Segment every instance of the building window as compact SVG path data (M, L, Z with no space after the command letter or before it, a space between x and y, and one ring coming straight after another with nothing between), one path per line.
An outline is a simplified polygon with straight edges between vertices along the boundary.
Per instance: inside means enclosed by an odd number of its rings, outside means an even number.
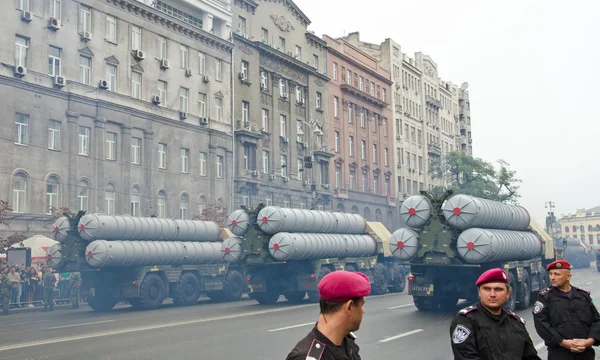
M180 198L179 213L180 219L184 220L188 218L188 216L189 196L186 194L181 194Z
M181 87L179 92L180 102L179 106L180 108L180 112L185 113L189 112L188 111L188 104L189 90L185 88Z
M142 140L143 139L134 137L132 138L131 147L131 160L132 164L136 164L137 165L141 164L141 148Z
M278 50L285 53L286 51L286 43L285 38L281 37L279 37L279 48Z
M181 166L180 171L183 173L188 173L189 169L189 149L182 148L180 152L181 160Z
M90 141L90 137L91 129L88 127L79 126L79 155L89 156Z
M117 22L115 17L106 15L106 19L105 26L106 27L105 34L105 40L109 42L114 43L116 44L117 40L116 35L117 34L116 30L116 26Z
M206 197L203 195L201 195L198 200L198 205L199 213L202 214L204 209L206 208L207 202Z
M388 148L385 148L384 151L384 164L387 168L388 164Z
M245 37L246 35L246 20L244 17L240 16L239 17L238 28L238 32L243 36Z
M296 87L295 85L296 96L296 100L298 104L302 104L304 103L303 94L303 90L301 86L297 85Z
M81 180L78 185L77 194L78 210L81 211L88 211L89 197L89 183L85 180Z
M387 91L384 87L382 90L382 98L383 102L387 102Z
M59 188L60 182L56 176L52 176L47 179L46 185L46 203L49 214L51 207L58 208L59 194Z
M48 74L51 76L61 76L61 49L53 46L49 46L48 59Z
M354 105L350 104L348 106L348 121L351 125L353 122L353 106Z
M365 128L365 112L363 108L361 108L360 111L360 124L361 128Z
M363 80L364 82L364 80L362 76L359 79L359 88L362 92L364 89Z
M287 120L285 115L281 115L280 113L280 136L285 137L287 132L286 131L286 124Z
M335 183L335 185L334 183L335 188L340 188L340 169L341 168L337 167L335 169L335 180L334 178Z
M261 28L261 41L264 43L268 43L268 30L264 28Z
M206 176L206 168L207 158L207 154L203 152L200 152L199 157L199 175L202 176Z
M116 78L117 74L117 67L116 65L106 64L106 80L108 84L108 90L113 92L116 91L116 86L117 82Z
M249 103L246 101L242 101L242 119L243 125L244 127L248 127L250 126L249 117Z
M62 16L62 5L61 7L62 0L52 0L52 7L51 16L56 19L59 20L61 20Z
M269 111L266 109L262 109L261 115L262 123L262 131L267 132L268 132L269 126L268 127L269 121L268 122L269 116Z
M55 150L59 150L60 148L60 138L61 122L53 120L49 120L48 127L48 149Z
M302 53L301 47L296 45L295 49L295 53L294 57L299 60L301 59Z
M167 83L164 81L158 80L157 86L158 94L160 102L158 105L163 107L166 103L167 99Z
M286 177L287 175L287 156L285 155L281 155L280 158L281 175L282 177Z
M363 173L362 176L362 181L361 188L362 186L362 191L367 192L368 190L368 183L367 174Z
M158 194L157 201L157 217L160 218L166 218L166 194L165 192L161 190Z
M338 79L338 64L335 62L333 62L333 67L332 72L333 78L336 82Z
M218 156L217 154L216 159L216 174L217 178L223 178L223 156Z
M303 159L297 159L297 168L298 174L297 179L299 180L303 180Z
M78 29L79 33L90 32L91 32L91 10L92 9L87 6L79 4L79 8Z
M374 82L371 82L370 91L371 96L375 96L375 86Z
M249 75L248 76L249 68L249 63L246 61L242 61L241 66L241 73L244 80L247 80Z
M26 210L26 203L27 181L27 176L23 172L19 172L14 175L13 180L12 195L12 202L13 212L20 213L24 213Z
M269 165L270 161L269 156L269 152L263 150L262 155L263 153L263 164L262 162L263 172L265 174L269 174Z
M200 93L199 92L198 103L199 109L198 109L200 118L201 117L207 117L206 112L206 94Z
M15 128L14 139L15 143L24 145L28 143L28 125L29 115L18 113L16 113L15 120Z
M316 92L316 109L321 109L321 94L320 92Z
M354 170L350 170L349 179L349 189L354 189L355 187L354 182L355 176L355 172Z
M222 119L222 104L223 100L220 98L215 98L216 114L216 119L217 121L221 121Z
M136 99L140 99L141 97L142 76L142 74L138 72L134 71L132 71L131 84L131 96Z
M339 131L335 131L334 140L334 148L335 152L339 152Z
M132 189L130 196L130 215L133 216L140 216L141 202L141 198L140 191L139 187L135 186Z
M79 78L80 82L86 85L90 85L91 77L91 58L89 58L84 56L80 56L79 59Z
M167 42L166 38L162 37L163 36L158 36L158 55L157 53L158 59L162 60L166 59L167 51Z
M188 48L185 46L180 46L180 67L183 69L189 69L188 63L189 65L189 59Z
M286 80L284 79L279 79L279 82L280 96L283 97L286 95L287 95L286 82Z
M366 160L366 141L362 140L361 143L361 158L362 160Z
M373 144L373 162L376 163L377 163L377 145L375 144Z
M158 167L161 169L166 169L167 165L167 145L163 143L159 143L158 146L158 157L159 155L158 163L159 161Z
M318 72L319 66L319 57L317 55L313 55L313 65L317 70Z
M105 155L107 160L116 160L117 140L117 133L108 132L106 133L105 150Z
M198 53L198 60L199 70L199 74L204 75L206 74L206 57L204 53Z
M222 73L222 61L218 59L215 60L216 64L216 70L215 68L216 74L216 80L221 81Z
M353 136L349 136L349 155L352 156L353 156L353 145L354 147L353 143L354 139Z
M112 184L108 184L105 188L105 214L108 215L115 215L116 201L116 195L115 186Z
M335 96L334 97L334 117L337 118L339 117L339 98Z
M300 143L304 142L304 136L303 138L304 133L302 129L303 127L303 121L301 120L297 120L297 142L301 142Z
M29 42L29 39L21 36L17 36L15 42L15 66L22 66L23 68L27 68L27 62Z
M141 30L139 27L135 26L131 26L131 49L135 51L136 50L141 50Z
M387 119L383 119L383 133L386 138L388 136Z
M352 74L351 70L348 69L346 72L346 84L348 85L352 85Z

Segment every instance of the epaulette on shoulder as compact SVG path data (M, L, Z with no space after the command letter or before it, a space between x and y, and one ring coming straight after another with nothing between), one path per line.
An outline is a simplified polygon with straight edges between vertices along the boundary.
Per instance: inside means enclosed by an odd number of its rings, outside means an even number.
M527 325L526 324L525 320L513 312L512 311L508 311L509 315L510 315L521 322L523 325Z
M546 287L548 288L545 288L539 291L539 295L542 295L543 296L547 294L551 291L552 288L550 287Z
M464 308L458 312L462 315L465 315L477 309L477 306L475 305Z
M577 287L573 287L576 289L589 295L591 294L590 291L586 290L582 288Z

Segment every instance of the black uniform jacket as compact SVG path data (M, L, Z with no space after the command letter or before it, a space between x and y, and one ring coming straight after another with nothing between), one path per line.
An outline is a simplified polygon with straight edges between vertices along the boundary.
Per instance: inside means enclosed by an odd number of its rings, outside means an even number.
M450 326L451 345L455 360L541 360L526 329L524 320L512 312L502 311L501 315L493 315L479 303L461 310L455 316Z
M343 346L339 347L333 343L319 331L318 331L316 325L311 332L306 337L299 341L292 351L287 355L286 360L357 360L361 360L359 353L359 348L355 343L355 336L351 333L345 338Z
M594 346L600 345L600 316L588 291L572 286L572 291L570 296L556 288L550 287L542 290L538 293L537 298L533 311L535 328L540 337L544 340L549 349L549 352L565 350L568 354L568 350L559 346L563 339L582 339L593 338L595 341ZM593 349L589 348L585 351L593 352Z

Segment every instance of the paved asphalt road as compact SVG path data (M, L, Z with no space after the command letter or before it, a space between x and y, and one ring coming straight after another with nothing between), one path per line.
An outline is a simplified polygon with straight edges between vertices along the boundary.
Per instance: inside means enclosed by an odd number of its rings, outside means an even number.
M122 307L105 314L94 313L86 306L78 310L61 308L49 313L34 311L16 311L8 317L0 317L0 359L32 360L37 359L133 359L274 360L282 360L297 341L307 333L318 317L318 304L287 305L284 301L272 306L261 306L250 300L232 303L209 303L183 308L166 305L157 310L145 312ZM369 297L366 306L366 313L360 330L356 333L363 359L410 359L441 360L452 359L450 352L449 325L452 313L425 313L417 311L408 295L403 293ZM574 284L590 290L597 298L600 291L600 274L593 268L573 271ZM530 309L518 312L525 320L535 344L539 346L541 358L547 358L543 345L535 332Z

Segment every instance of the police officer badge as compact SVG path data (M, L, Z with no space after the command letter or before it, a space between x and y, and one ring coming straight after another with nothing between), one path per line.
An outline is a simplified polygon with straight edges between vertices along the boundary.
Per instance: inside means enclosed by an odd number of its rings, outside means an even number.
M544 308L544 306L540 301L536 301L536 303L534 305L533 314L539 314Z
M459 344L464 342L469 336L471 332L468 328L462 325L458 324L455 329L452 335L452 340L454 344Z

